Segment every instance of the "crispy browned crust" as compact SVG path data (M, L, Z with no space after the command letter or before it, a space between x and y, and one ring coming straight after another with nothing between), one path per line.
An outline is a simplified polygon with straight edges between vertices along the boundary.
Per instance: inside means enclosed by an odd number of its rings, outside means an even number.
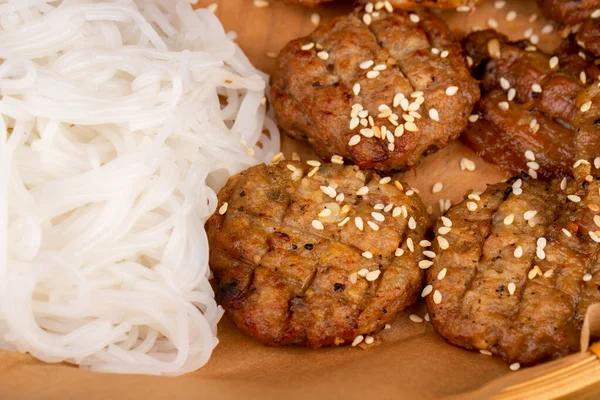
M463 141L484 158L515 174L527 172L541 179L548 179L570 175L576 156L574 137L576 129L573 124L578 108L576 104L577 96L600 75L598 68L564 46L557 54L558 64L553 68L549 65L552 56L539 51L527 41L509 42L505 35L489 30L472 33L465 40L465 48L472 61L474 74L482 80L483 97L475 107L479 119L469 125L462 137ZM509 101L507 97L508 90L501 86L501 79L506 80L514 91L514 100ZM491 57L488 44L495 40L500 50L499 55ZM526 158L525 153L529 149L535 156L535 163ZM510 106L505 110L499 105L506 102ZM585 85L580 79L584 73ZM534 91L534 83L540 86Z
M280 53L271 91L273 104L278 123L285 132L296 138L307 140L322 158L329 159L333 154L338 154L364 168L375 168L381 170L403 169L416 165L422 156L445 146L457 137L466 125L466 119L479 96L477 84L470 76L464 61L462 48L454 41L446 24L439 18L424 12L419 12L419 23L411 22L408 13L388 13L381 9L378 17L368 26L361 20L363 13L337 18L321 26L309 36L290 42ZM363 136L356 146L348 146L351 136L359 135L363 125L350 130L352 105L360 104L367 110L378 128L384 127L393 134L395 126L387 117L378 118L380 105L387 104L403 123L403 114L408 114L401 106L393 107L394 96L401 92L412 103L416 99L409 96L416 91L424 92L424 101L416 111L420 117L415 120L419 132L405 131L400 138L391 134L386 137L370 137ZM329 56L325 61L316 56L320 49L301 50L301 47L310 43L318 44ZM376 78L368 79L365 75L377 65L386 66ZM457 85L459 92L452 96L446 95L446 88ZM431 119L428 113L434 107L439 115L439 122ZM373 59L373 67L361 70L360 63ZM362 87L358 96L353 93L355 82ZM448 57L442 58L439 53L448 50ZM432 47L439 49L438 55L431 52ZM394 146L393 151L388 148L391 139Z
M600 8L600 0L537 0L538 5L543 14L547 17L563 24L568 25L574 25L580 23L589 18L594 11Z
M599 213L599 182L581 183L571 180L566 191L560 190L558 181L549 183L528 179L522 179L522 193L518 195L513 192L516 177L507 182L491 186L480 196L480 201L469 199L451 208L445 215L453 222L450 232L442 235L438 232L444 223L437 223L436 232L450 244L447 250L440 249L438 237L434 242L435 263L427 272L427 281L433 288L433 293L427 296L427 303L433 327L450 343L472 350L486 350L501 357L508 363L518 362L526 366L562 356L577 350L580 332L586 309L590 304L600 301L600 265L598 261L598 244L590 237L589 232L600 230L593 220ZM537 215L529 222L524 219L526 211L537 210ZM578 203L566 199L568 195L579 195L582 200ZM477 211L468 211L467 202L475 202L478 206ZM508 225L503 222L509 214L514 214L514 222ZM518 245L524 250L520 259L514 255ZM438 305L433 299L437 290L442 297ZM447 271L444 279L437 279L443 268ZM540 247L538 240L543 237L546 241L545 247ZM530 272L538 266L540 273ZM512 284L516 285L511 296Z
M218 300L231 320L245 333L268 345L303 345L315 348L349 343L358 335L377 331L393 320L397 313L415 302L422 284L423 274L417 263L424 258L419 245L427 230L428 216L418 195L398 189L394 183L380 183L379 175L350 166L324 165L310 178L306 174L314 168L299 162L282 161L274 166L257 165L233 177L219 194L219 209L226 202L228 206L225 215L215 213L206 223L210 249L210 265L216 279ZM336 194L344 193L343 202L326 195L320 187L337 187ZM382 272L374 282L356 274L363 269ZM406 217L394 213L394 208L404 205L407 210ZM313 219L322 221L325 229L317 231L312 224ZM354 223L356 217L363 218L364 230L360 231ZM381 210L373 208L378 204L394 204L393 208ZM369 186L368 194L356 195L362 186ZM318 217L325 208L332 211L330 216ZM407 222L414 217L416 228L410 229ZM366 221L376 223L379 229L375 231ZM397 248L403 248L404 255L395 256ZM371 252L374 257L367 259L362 252ZM349 212L342 214L343 205L349 205ZM347 217L351 219L342 226L338 225ZM414 243L413 253L407 241ZM383 216L384 222L374 219Z

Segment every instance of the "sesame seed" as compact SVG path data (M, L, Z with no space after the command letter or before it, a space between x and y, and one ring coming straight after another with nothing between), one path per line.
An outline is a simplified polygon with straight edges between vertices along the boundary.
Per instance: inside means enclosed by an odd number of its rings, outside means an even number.
M600 169L600 157L596 157L593 161L594 166L596 169Z
M570 231L564 228L562 228L562 233L566 236L570 238L572 235Z
M359 135L353 135L350 139L348 143L349 146L353 146L357 145L360 142L361 138Z
M375 271L370 271L366 276L366 280L369 281L373 281L377 280L381 273L381 270L373 270Z
M472 57L471 57L467 55L466 57L467 63L467 64L470 68L473 64L473 60Z
M362 256L367 259L371 259L373 258L373 254L371 253L372 252L366 251L362 253Z
M311 166L316 167L318 167L322 164L319 161L315 160L308 160L306 163Z
M553 276L553 270L551 269L544 272L543 276L547 278L549 278L549 277Z
M510 214L504 218L503 223L506 225L510 225L514 222L514 218L515 218L514 214Z
M535 210L528 210L530 211L526 211L523 216L526 221L532 220L537 214L538 212Z
M369 69L370 67L374 65L374 61L372 60L368 60L360 63L359 66L362 69Z
M385 216L382 214L378 212L372 212L371 215L376 221L383 222L385 220Z
M440 304L442 301L442 296L439 290L435 290L434 294L433 295L433 299L435 304Z
M478 207L477 203L471 201L466 203L467 209L470 211L476 211Z
M515 20L517 18L517 14L516 11L512 10L508 12L505 19L506 19L507 22L511 22Z
M384 327L385 330L387 330L391 329L391 325L390 324L386 324Z
M437 193L441 192L443 189L443 183L439 182L437 182L433 185L432 189L432 193L436 194Z
M537 162L533 161L530 161L529 163L528 161L526 165L530 168L536 171L539 170L540 166Z
M265 0L254 0L253 4L254 4L255 7L260 8L268 7L269 6L269 2Z
M386 184L390 182L391 181L391 177L385 177L381 179L380 179L379 183L382 184Z
M379 226L375 223L371 221L367 221L368 226L372 229L372 230L377 231L379 230Z
M397 217L401 215L401 208L399 207L395 207L393 210L392 215L393 217Z
M438 273L437 278L439 280L443 280L445 277L447 273L447 268L444 268Z
M567 199L573 202L577 203L581 201L581 197L576 195L569 195L568 194Z
M405 130L412 132L417 132L418 130L418 128L414 122L406 122L404 125Z
M487 20L487 25L492 28L494 29L498 29L498 24L496 20L492 18L491 18Z
M481 199L479 195L475 193L471 193L468 195L468 199L478 201L482 200Z
M423 260L418 263L419 268L423 269L427 269L431 267L433 264L433 262L428 260Z
M516 285L512 282L511 281L508 285L509 296L514 294L516 289Z
M228 203L226 202L224 202L221 207L220 207L218 211L219 215L224 215L226 212L228 208Z
M267 52L266 55L268 58L275 59L278 57L278 53L276 52Z
M593 218L593 220L596 225L596 226L600 227L600 215L595 215Z
M589 231L589 235L594 242L599 243L600 243L600 239L599 235L595 232L593 231Z
M447 58L449 54L449 51L447 50L445 50L441 52L440 57L443 58Z
M506 79L503 77L500 78L500 83L501 87L505 90L508 90L510 87L510 82Z
M531 280L535 278L538 274L539 268L536 264L528 273L528 279Z
M401 100L405 98L403 94L402 93L398 93L394 96L393 101L393 107L395 108L399 106L401 102Z
M473 114L469 116L468 119L471 123L475 123L479 119L479 115L475 114Z
M364 339L365 338L361 335L359 335L355 337L352 343L353 348L354 347L361 343Z
M517 363L514 363L509 366L510 370L515 371L519 370L520 368L520 363L516 362Z
M363 118L367 118L369 115L368 110L362 110L357 113L357 115L358 117Z
M585 85L587 82L587 78L586 73L585 71L581 71L580 75L580 79L583 84ZM591 106L591 101L589 101L589 102ZM582 111L584 111L583 109Z
M541 237L537 239L536 243L538 247L542 248L542 249L546 247L547 243L547 239L543 237Z
M534 83L531 88L533 93L541 93L542 91L542 87L538 83Z
M416 229L417 225L417 224L414 218L412 217L411 216L408 222L408 227L412 230Z
M382 210L386 207L385 206L383 203L380 203L376 204L373 208L376 210Z
M531 35L530 39L531 43L534 43L532 44L537 45L539 42L539 36L536 34L532 34L534 35Z
M278 152L271 160L271 163L276 163L282 159L284 155L282 152Z
M353 92L355 96L359 95L361 88L361 87L360 83L355 83L353 86Z
M511 101L515 98L516 94L516 90L513 88L508 89L507 98L510 102Z
M316 26L319 25L320 21L320 15L317 13L312 13L310 19L311 17L311 23Z
M379 64L373 67L374 72L375 71L382 71L387 69L387 68L386 64Z
M352 119L351 117L349 128L352 130L359 126L359 118L357 117L353 117Z
M395 256L398 257L402 256L404 254L404 250L400 248L397 248L395 251Z
M592 19L600 18L600 9L597 9L593 11L590 16L591 16Z
M448 234L451 230L452 228L443 226L445 227L440 227L438 230L438 234L443 235L444 235Z
M492 354L489 350L481 349L480 352L482 355L491 356L492 356Z
M381 73L378 71L372 71L374 70L367 72L366 76L368 79L372 79L377 77Z
M586 101L588 102L583 103L580 109L582 113L583 112L587 112L591 107L592 103L591 101Z
M467 158L462 158L460 161L460 167L462 171L466 171L464 170L471 171L475 171L476 167L474 162L471 160Z
M421 253L427 257L432 259L436 257L436 253L432 251L428 250L424 251Z
M360 130L360 134L367 138L372 138L374 135L374 130L369 128L365 128Z
M589 273L586 273L583 277L583 281L587 282L591 281L592 277L593 276Z
M360 276L364 278L365 277L366 277L369 272L369 270L365 268L364 268L360 270L356 273Z
M419 243L420 246L426 248L426 247L430 247L431 246L431 242L427 240L421 240Z
M324 209L317 215L320 217L327 217L331 215L331 209L326 209L328 208Z
M456 8L456 11L459 12L468 12L472 9L468 6L460 6Z
M458 87L456 86L451 86L447 88L445 92L447 94L445 95L451 96L455 95L458 91Z
M432 285L428 285L424 287L421 293L421 297L425 297L430 294L433 290L433 286Z
M420 20L419 16L416 14L411 13L409 17L412 22L414 23L418 23Z
M364 14L362 18L363 22L367 25L370 25L372 21L372 18L370 14Z
M505 111L509 109L509 103L505 101L501 102L499 102L498 105L501 109Z
M535 155L532 150L527 150L526 152L525 150L525 155L526 159L530 160L531 161L535 161ZM536 119L532 120L535 121L535 120Z
M324 226L322 222L318 220L313 220L312 223L312 227L317 230L323 230L324 228Z
M514 251L514 257L518 258L522 257L523 253L523 248L521 246L517 246L515 250Z
M439 115L438 111L434 108L431 108L428 113L430 118L435 121L439 121Z
M374 342L374 338L371 336L366 336L365 341L365 343L369 345L373 343Z
M414 244L412 238L407 238L406 241L407 247L411 253L414 252Z
M544 260L546 257L545 251L541 248L538 247L536 250L536 255L539 259Z
M387 11L391 13L392 13L394 9L393 8L392 4L387 0L385 1L384 2L384 6L386 10Z
M567 186L567 178L565 177L561 180L560 187L562 191L566 190Z
M442 250L448 249L449 247L449 242L444 237L440 236L438 236L437 239L439 245Z
M417 323L421 323L423 322L423 318L415 314L411 314L409 317L409 319L413 322Z
M497 9L502 9L506 5L506 1L502 0L498 0L494 2L494 7Z
M552 33L554 29L553 25L549 24L547 24L542 28L541 33L544 34L548 34Z
M361 217L355 217L355 218L354 222L356 227L361 231L363 231L364 227L363 221Z
M410 122L414 122L415 118L412 115L408 114L403 114L402 117L405 121Z
M350 217L345 217L339 224L338 222L338 226L340 226L340 227L345 225L350 219Z
M529 22L531 23L535 22L538 18L538 14L534 13L532 14L531 14L529 18Z
M579 159L574 163L573 168L577 168L581 165L584 164L588 165L590 164L587 160L583 159Z
M530 38L533 33L533 29L531 28L529 28L525 30L523 36L526 38Z

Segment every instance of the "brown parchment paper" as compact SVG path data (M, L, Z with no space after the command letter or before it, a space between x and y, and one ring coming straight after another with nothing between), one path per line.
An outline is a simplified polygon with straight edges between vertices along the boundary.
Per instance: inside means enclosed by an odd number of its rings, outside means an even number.
M423 303L398 316L391 329L377 335L375 345L367 350L346 347L311 350L300 348L268 348L244 336L225 318L220 322L218 335L221 341L208 364L199 371L177 378L130 375L95 374L64 364L43 364L27 355L5 351L0 353L0 400L27 399L247 399L430 399L448 397L455 399L481 399L490 397L507 387L559 368L569 361L565 359L512 373L501 360L447 345L428 323L413 323L407 318L411 312L423 316L427 312ZM238 32L238 42L254 64L266 72L271 72L275 62L266 53L276 52L289 40L309 33L313 28L309 17L316 11L324 19L349 11L348 0L314 10L285 4L279 0L272 0L268 8L255 8L252 0L219 0L217 14L227 29ZM486 185L507 178L504 173L480 160L468 149L457 142L425 159L419 167L404 174L404 179L420 190L423 200L439 214L438 200L443 198L457 203L469 189L484 190ZM467 14L449 13L443 14L459 36L473 26L485 27L489 18L494 18L503 32L517 40L531 24L540 38L540 48L551 50L559 41L556 35L541 35L541 27L547 23L541 16L533 25L528 22L530 15L538 12L533 1L512 0L501 10L494 9L492 1L478 7L477 11ZM593 334L584 333L585 346L590 337L600 337L600 305L590 311L586 329L591 329ZM286 138L283 145L288 157L293 150L308 158L312 153L305 145ZM476 162L477 168L475 172L461 172L458 160L467 156ZM572 398L600 398L600 388ZM441 193L433 195L430 188L437 181L443 182L444 188ZM504 21L509 10L518 11L517 21ZM206 6L215 0L201 0L199 5ZM583 356L582 352L568 358Z

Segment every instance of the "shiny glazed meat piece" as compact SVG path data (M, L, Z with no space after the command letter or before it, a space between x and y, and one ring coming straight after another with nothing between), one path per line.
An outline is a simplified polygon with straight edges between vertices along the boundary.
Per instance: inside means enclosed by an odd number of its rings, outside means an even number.
M363 168L386 170L404 169L416 165L423 156L445 146L457 137L466 125L466 119L479 96L477 84L471 77L464 61L462 48L454 41L446 24L439 18L427 13L390 13L382 10L373 18L374 13L362 12L338 18L320 27L307 37L290 42L280 53L272 86L273 107L280 127L291 136L308 141L320 156L327 160L333 155L339 155Z
M427 270L427 303L432 325L450 343L467 349L478 350L500 356L508 363L517 362L528 365L559 357L578 350L581 326L588 306L600 300L600 264L598 260L600 235L600 199L598 182L557 181L550 183L528 179L514 179L492 186L479 196L470 198L451 208L437 225L433 249L438 255L433 266Z
M462 137L463 141L485 159L514 174L524 171L535 177L543 179L570 175L576 156L574 137L576 129L573 124L578 108L576 104L576 97L599 76L598 68L580 57L577 53L573 54L564 47L554 57L538 50L528 42L508 42L507 38L495 31L488 30L472 33L465 40L465 46L475 75L482 80L483 97L476 106L476 112Z
M549 18L566 25L574 25L580 23L589 18L590 18L595 11L600 8L600 0L537 0L538 6L544 15Z
M275 165L257 165L231 178L219 194L218 210L206 223L210 249L210 265L215 277L217 298L231 320L245 333L270 346L297 345L316 347L351 343L357 335L376 332L392 321L397 313L415 302L422 285L423 273L418 264L425 259L420 244L428 225L428 216L418 195L407 186L368 171L361 171L355 166L326 165L316 166L284 160Z

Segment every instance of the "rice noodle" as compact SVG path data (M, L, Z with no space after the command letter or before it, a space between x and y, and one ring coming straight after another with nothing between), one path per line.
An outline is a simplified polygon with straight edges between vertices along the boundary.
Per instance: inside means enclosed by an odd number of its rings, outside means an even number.
M267 77L255 69L212 13L204 9L194 11L187 0L0 0L0 265L0 347L27 352L46 362L69 362L97 371L178 375L204 366L217 343L216 326L223 312L217 305L209 282L208 245L203 223L217 206L216 193L230 175L269 158L279 151L279 132L266 113L264 98Z

